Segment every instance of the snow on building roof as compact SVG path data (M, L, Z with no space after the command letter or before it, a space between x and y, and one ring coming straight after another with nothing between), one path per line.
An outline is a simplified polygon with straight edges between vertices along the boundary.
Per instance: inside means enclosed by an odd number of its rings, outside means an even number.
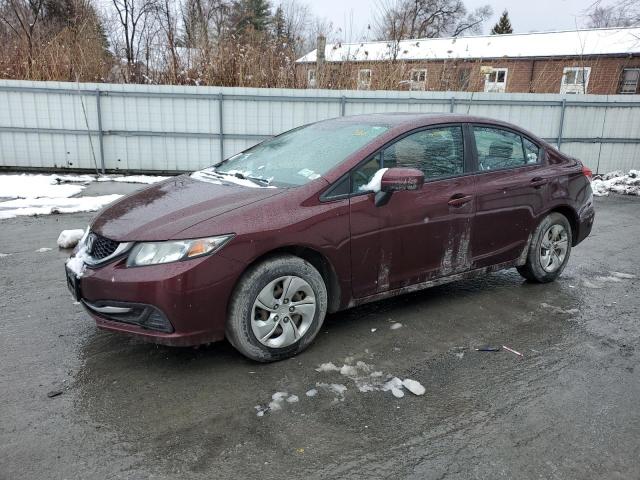
M396 51L398 60L467 59L492 58L557 57L599 55L617 55L640 54L640 27L616 28L541 32L514 34L473 36L446 38L432 38L405 40L397 43L390 41L326 44L325 57L327 62L352 61L376 61L393 59ZM300 63L316 62L317 49L296 60Z

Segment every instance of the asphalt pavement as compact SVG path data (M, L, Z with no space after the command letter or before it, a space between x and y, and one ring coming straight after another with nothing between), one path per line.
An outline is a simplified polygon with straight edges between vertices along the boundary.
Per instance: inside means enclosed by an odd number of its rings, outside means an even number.
M0 479L285 478L330 479L542 479L640 479L640 321L640 198L614 196L596 199L597 216L593 234L573 251L568 267L557 282L544 285L526 284L514 269L471 281L463 281L330 315L313 346L295 358L266 366L246 360L224 342L196 349L178 349L147 344L128 337L100 331L66 290L63 266L68 253L54 244L61 229L85 228L93 214L72 214L0 220L0 253L11 254L0 259ZM359 361L385 376L416 379L427 389L425 395L396 398L388 391L359 391L357 377L315 370L323 363L355 365ZM267 407L276 391L298 396L298 401L281 401L279 411ZM480 353L474 349L484 345L513 348L524 357L505 351ZM104 194L134 188L129 185L90 185ZM331 384L347 387L341 394Z

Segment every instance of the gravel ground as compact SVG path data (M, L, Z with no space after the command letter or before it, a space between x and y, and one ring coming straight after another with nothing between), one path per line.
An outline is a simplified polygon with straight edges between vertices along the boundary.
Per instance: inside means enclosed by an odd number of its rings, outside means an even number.
M37 218L16 218L0 222L0 253L11 254L0 259L0 479L87 478L292 478L529 479L640 478L640 374L639 355L640 199L615 196L597 199L597 216L593 234L575 250L562 279L550 285L526 284L515 271L496 273L482 279L443 286L329 316L314 345L296 358L264 366L245 360L225 342L198 349L176 349L140 343L134 339L100 331L67 293L62 265L69 252L56 249L55 241L61 229L86 227L92 214L55 215ZM319 363L353 364L359 360L386 374L418 380L426 387L425 395L396 398L388 391L359 392L353 379L336 372L316 372ZM255 406L265 407L277 391L298 395L299 401L257 417ZM341 384L347 388L342 397L321 387L314 398L304 394L319 382ZM476 352L476 346L507 345L523 354ZM133 186L91 185L102 193L125 192ZM53 250L36 253L43 246Z

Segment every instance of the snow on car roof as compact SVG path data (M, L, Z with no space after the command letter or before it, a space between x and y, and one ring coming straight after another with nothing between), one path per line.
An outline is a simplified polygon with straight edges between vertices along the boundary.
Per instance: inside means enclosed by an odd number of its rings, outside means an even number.
M397 52L397 60L463 59L495 58L552 57L603 55L640 54L640 26L626 28L612 28L541 32L515 34L415 39L396 42L388 41L326 44L325 60L331 62L348 61L375 61L392 59ZM317 49L296 60L300 63L316 62Z

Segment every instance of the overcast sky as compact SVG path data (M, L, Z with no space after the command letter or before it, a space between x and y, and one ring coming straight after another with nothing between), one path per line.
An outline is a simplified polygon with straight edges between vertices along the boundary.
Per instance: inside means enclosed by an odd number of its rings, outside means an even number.
M470 10L489 3L494 11L494 15L484 26L483 33L488 33L504 9L508 9L514 32L520 32L573 29L585 24L584 10L591 2L587 0L525 0L510 1L464 0L465 5ZM380 0L306 0L316 15L326 18L331 21L336 29L341 28L344 33L341 37L348 41L361 41L366 33L367 26L372 20Z

